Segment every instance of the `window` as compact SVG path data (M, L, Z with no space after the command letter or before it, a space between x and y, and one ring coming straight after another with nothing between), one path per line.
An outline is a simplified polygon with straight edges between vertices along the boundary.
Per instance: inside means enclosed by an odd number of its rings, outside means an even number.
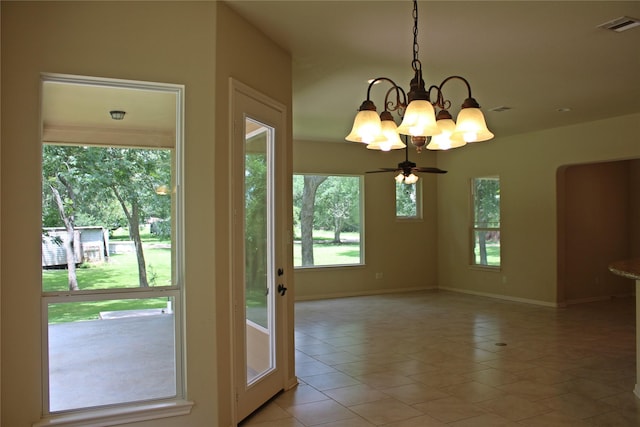
M49 143L45 141L60 141L61 127L48 129L48 122L43 122L42 171L42 289L43 328L44 413L61 417L67 412L109 407L112 412L119 405L146 405L153 401L183 399L181 331L182 265L180 220L179 163L180 154L175 122L168 124L175 134L143 135L139 132L120 132L121 141L115 147L101 140L117 138L113 129L107 138L85 139L89 133L82 132L83 142ZM69 89L81 92L82 84L45 80L43 84L43 106L63 86L75 86ZM153 91L154 107L159 109L162 97L170 106L174 119L180 90ZM115 85L104 88L88 85L93 90L132 91Z
M422 214L421 209L421 181L412 184L398 183L396 181L396 218L401 219L420 219Z
M500 232L500 182L499 177L479 177L471 180L472 206L472 264L477 266L492 267L500 267L501 263Z
M363 264L362 238L362 176L313 175L293 175L294 204L294 267L310 267Z

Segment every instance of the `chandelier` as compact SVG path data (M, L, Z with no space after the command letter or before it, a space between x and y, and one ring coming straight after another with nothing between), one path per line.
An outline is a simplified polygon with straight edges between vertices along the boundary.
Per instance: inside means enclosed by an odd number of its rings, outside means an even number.
M465 78L455 75L447 77L438 85L431 85L427 91L422 75L422 66L418 56L419 47L417 42L418 26L417 0L413 0L413 57L411 65L415 75L410 83L410 89L408 94L392 80L386 77L379 77L371 80L368 87L366 100L362 103L355 118L351 132L344 138L349 141L367 144L367 148L386 151L405 148L405 144L400 138L400 134L408 136L419 153L424 147L431 150L445 150L464 146L468 143L485 141L494 137L487 127L478 102L472 97L470 84ZM444 85L453 80L460 81L466 85L468 95L462 104L455 123L449 111L451 102L445 98L442 89ZM384 111L378 116L375 104L370 99L372 86L385 81L391 85L384 98ZM402 121L399 127L396 124L391 112L396 112ZM436 116L436 107L439 111Z

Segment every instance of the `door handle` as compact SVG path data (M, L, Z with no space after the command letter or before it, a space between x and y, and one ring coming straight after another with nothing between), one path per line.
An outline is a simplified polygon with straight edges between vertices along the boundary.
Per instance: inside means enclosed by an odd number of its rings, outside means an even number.
M284 296L287 290L287 288L282 284L278 284L278 288L277 289L281 296Z

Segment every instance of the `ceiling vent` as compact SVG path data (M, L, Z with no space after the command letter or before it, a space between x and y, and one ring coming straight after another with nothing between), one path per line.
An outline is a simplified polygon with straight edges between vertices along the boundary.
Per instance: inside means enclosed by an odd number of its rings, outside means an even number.
M500 106L489 109L488 111L497 112L502 112L507 111L511 109L511 107L505 106Z
M640 26L640 20L627 16L623 16L599 25L597 27L617 32L622 32L630 29L634 27Z

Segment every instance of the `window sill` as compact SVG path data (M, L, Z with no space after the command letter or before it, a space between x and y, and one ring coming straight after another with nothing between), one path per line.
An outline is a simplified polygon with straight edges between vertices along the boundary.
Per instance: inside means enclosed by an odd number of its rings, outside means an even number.
M494 272L498 273L501 272L501 266L490 266L486 265L472 264L473 265L469 265L469 269L472 270Z
M193 402L182 400L174 400L165 402L141 404L123 407L116 407L86 411L61 414L48 416L33 424L32 427L60 426L69 427L104 427L177 416L190 414Z

